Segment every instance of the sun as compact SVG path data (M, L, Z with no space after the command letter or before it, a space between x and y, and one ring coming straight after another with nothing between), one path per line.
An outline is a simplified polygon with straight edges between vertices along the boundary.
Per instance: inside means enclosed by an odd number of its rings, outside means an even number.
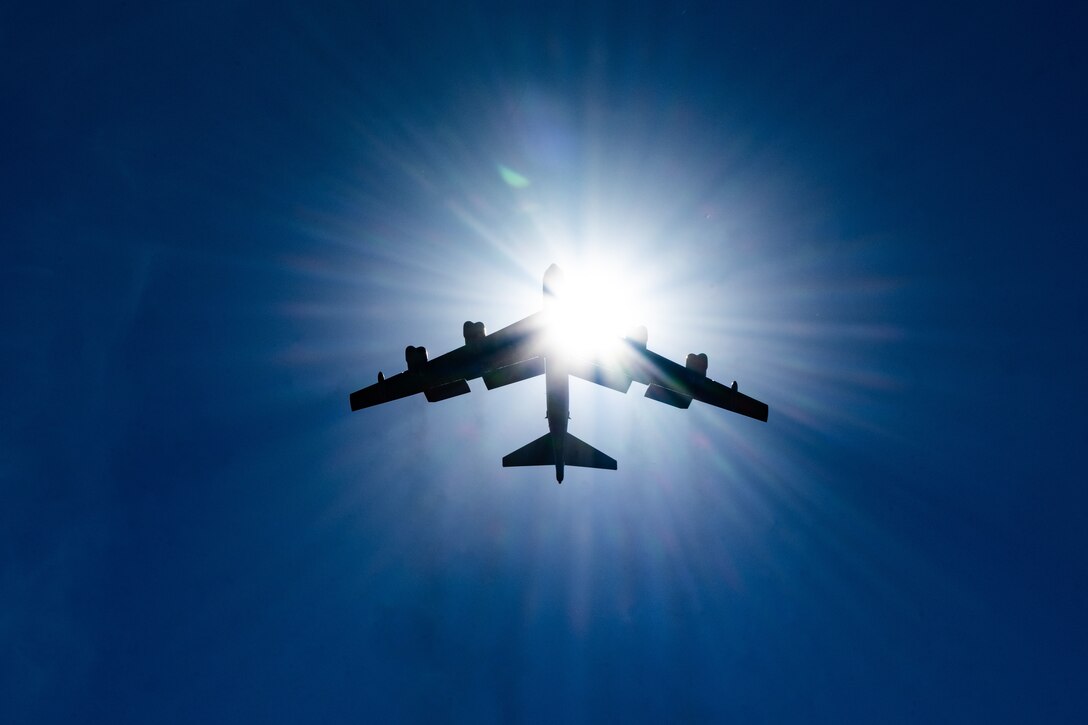
M582 263L564 269L564 279L557 289L552 308L552 325L555 341L566 354L578 357L600 359L609 357L616 349L623 337L645 320L639 319L640 307L631 278L614 265L598 263Z

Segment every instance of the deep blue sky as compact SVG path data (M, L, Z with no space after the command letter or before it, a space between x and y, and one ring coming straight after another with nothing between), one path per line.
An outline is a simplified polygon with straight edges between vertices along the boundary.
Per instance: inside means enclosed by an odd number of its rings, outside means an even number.
M623 721L1083 721L1088 715L1088 501L1083 470L1086 343L1085 18L1041 4L878 8L798 5L491 5L286 8L262 2L161 9L132 4L0 10L0 312L5 386L0 401L0 722ZM560 488L549 469L502 470L500 457L545 432L542 380L431 405L417 398L350 415L347 393L403 366L403 346L455 347L466 318L497 328L535 310L543 268L595 256L628 271L647 311L651 347L675 359L705 350L712 375L770 403L768 425L697 405L687 412L574 382L571 431L620 460L619 472L572 471ZM503 167L530 183L508 184Z

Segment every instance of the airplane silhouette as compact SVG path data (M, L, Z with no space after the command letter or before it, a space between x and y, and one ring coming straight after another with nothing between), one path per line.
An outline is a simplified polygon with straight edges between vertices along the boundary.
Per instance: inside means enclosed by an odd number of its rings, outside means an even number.
M407 370L387 378L379 371L378 382L349 394L352 412L422 392L429 402L437 402L470 392L467 380L481 377L489 390L545 374L548 433L502 458L503 467L555 465L557 482L563 482L565 466L617 470L617 461L569 433L569 375L573 375L626 394L633 380L648 386L645 397L686 410L693 399L763 421L768 421L768 405L738 392L735 380L730 388L706 377L708 361L706 354L689 354L683 366L648 350L646 328L638 328L622 340L615 355L590 357L572 353L555 333L556 315L564 275L555 263L546 270L543 280L544 309L489 335L482 322L464 322L463 330L465 345L431 360L423 347L408 346L405 351Z

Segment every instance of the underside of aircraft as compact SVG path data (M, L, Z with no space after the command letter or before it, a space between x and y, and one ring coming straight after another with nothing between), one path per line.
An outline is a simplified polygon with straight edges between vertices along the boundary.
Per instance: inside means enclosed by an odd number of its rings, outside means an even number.
M705 354L689 354L683 366L647 349L647 330L641 327L621 339L608 356L576 354L560 342L556 333L557 313L563 278L561 269L553 263L544 274L544 307L538 312L488 335L482 322L464 322L464 345L431 360L423 347L408 346L405 351L407 370L387 378L379 371L377 382L350 394L352 412L420 393L430 402L437 402L471 392L467 380L482 378L488 390L545 375L549 432L502 458L503 467L554 465L558 482L563 482L565 466L617 470L617 461L567 432L569 417L569 379L571 375L626 394L633 381L647 386L645 397L685 410L695 400L762 421L768 421L768 405L739 392L735 381L728 387L707 377L708 359Z

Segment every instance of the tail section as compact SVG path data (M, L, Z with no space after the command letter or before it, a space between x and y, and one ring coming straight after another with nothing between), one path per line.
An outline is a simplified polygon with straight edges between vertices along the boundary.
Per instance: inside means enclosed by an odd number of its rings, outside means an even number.
M618 466L616 460L612 458L572 435L568 432L565 437L563 456L563 462L570 466L612 470L617 470Z
M548 433L528 444L503 457L502 462L503 467L512 467L546 465L554 465L556 461L552 441L552 435Z
M557 480L562 483L564 465L611 470L616 470L618 466L616 460L577 438L569 433L565 433L561 439L563 444L557 448L553 435L548 433L504 457L502 463L504 467L534 466L541 465L555 465Z

